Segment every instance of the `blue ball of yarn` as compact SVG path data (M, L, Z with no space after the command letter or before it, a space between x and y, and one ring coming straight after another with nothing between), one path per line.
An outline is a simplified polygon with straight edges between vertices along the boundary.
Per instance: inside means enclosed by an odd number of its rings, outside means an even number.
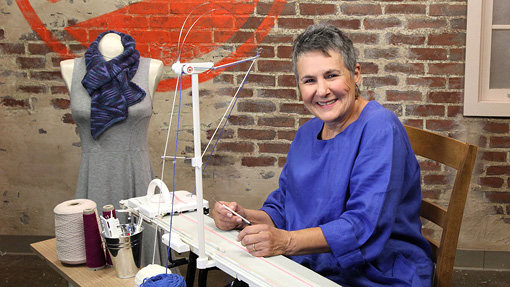
M181 276L176 274L159 274L157 275L149 278L145 278L140 286L141 287L164 287L162 286L168 287L166 286L175 287L186 287L186 283L185 282L184 277Z

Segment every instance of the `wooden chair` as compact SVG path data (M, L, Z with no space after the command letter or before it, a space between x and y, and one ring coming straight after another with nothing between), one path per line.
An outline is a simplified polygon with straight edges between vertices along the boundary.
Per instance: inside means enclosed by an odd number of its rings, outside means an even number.
M422 199L421 212L421 217L441 227L442 231L440 243L426 236L432 247L434 262L435 260L434 286L441 287L451 285L455 257L460 229L465 205L477 152L477 147L454 139L431 132L405 125L411 144L415 154L434 161L439 162L456 170L457 171L450 198L447 209L426 199Z

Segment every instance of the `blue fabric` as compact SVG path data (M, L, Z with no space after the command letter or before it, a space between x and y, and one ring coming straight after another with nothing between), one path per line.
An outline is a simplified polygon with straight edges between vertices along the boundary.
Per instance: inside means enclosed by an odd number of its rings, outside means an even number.
M128 107L140 102L143 100L146 94L144 90L131 81L138 69L140 54L135 48L136 44L135 40L129 35L114 31L108 31L99 35L95 41L90 45L85 54L85 59L87 72L82 81L82 84L86 89L91 97L91 135L96 141L100 134L115 123L125 120L128 115ZM103 36L109 33L115 33L120 36L124 49L124 53L109 61L105 61L98 49L98 45Z
M279 188L271 193L261 209L269 214L277 227L286 230L297 230L319 226L333 252L289 257L297 262L344 286L431 286L433 268L430 245L421 234L421 225L419 214L421 200L420 169L404 128L395 114L371 100L366 106L358 119L330 141L317 139L324 123L316 117L303 125L298 131L288 153L287 161L279 180Z

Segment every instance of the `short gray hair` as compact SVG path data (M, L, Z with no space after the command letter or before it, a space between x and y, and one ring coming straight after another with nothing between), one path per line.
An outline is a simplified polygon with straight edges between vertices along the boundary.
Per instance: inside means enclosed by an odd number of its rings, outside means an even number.
M351 74L351 76L354 76L355 69L357 62L355 49L351 40L341 31L337 28L331 25L316 24L310 26L294 40L292 56L293 69L296 79L298 86L299 84L296 64L299 57L308 52L321 52L325 55L329 55L329 51L334 51L340 53L343 59L344 64Z

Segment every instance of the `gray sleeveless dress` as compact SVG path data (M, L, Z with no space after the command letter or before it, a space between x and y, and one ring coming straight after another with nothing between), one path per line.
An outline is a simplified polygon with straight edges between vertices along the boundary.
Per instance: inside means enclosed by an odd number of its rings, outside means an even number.
M81 142L82 153L80 169L76 191L76 198L87 198L95 201L100 215L103 205L112 204L118 209L120 200L146 195L148 185L154 177L149 156L147 138L149 124L152 114L152 101L148 86L149 82L148 78L150 59L141 57L138 70L132 81L147 93L143 100L128 108L128 118L124 121L115 124L106 130L95 140L91 137L90 122L90 115L91 98L81 82L86 73L85 58L79 58L75 59L70 96L72 114L77 126Z
M90 199L97 204L98 213L102 215L102 207L107 204L113 204L116 209L120 208L119 200L146 195L148 186L154 176L150 161L147 138L149 125L152 114L152 98L150 94L148 74L151 59L141 57L138 70L132 81L145 91L146 95L142 101L128 108L128 116L126 120L115 124L107 129L95 140L91 137L90 119L91 97L81 83L86 73L85 58L75 58L70 96L73 119L76 123L81 141L82 154L81 163L76 191L76 198ZM144 225L142 252L142 265L152 264L155 229ZM154 263L159 264L166 261L166 249L163 243L158 246Z

